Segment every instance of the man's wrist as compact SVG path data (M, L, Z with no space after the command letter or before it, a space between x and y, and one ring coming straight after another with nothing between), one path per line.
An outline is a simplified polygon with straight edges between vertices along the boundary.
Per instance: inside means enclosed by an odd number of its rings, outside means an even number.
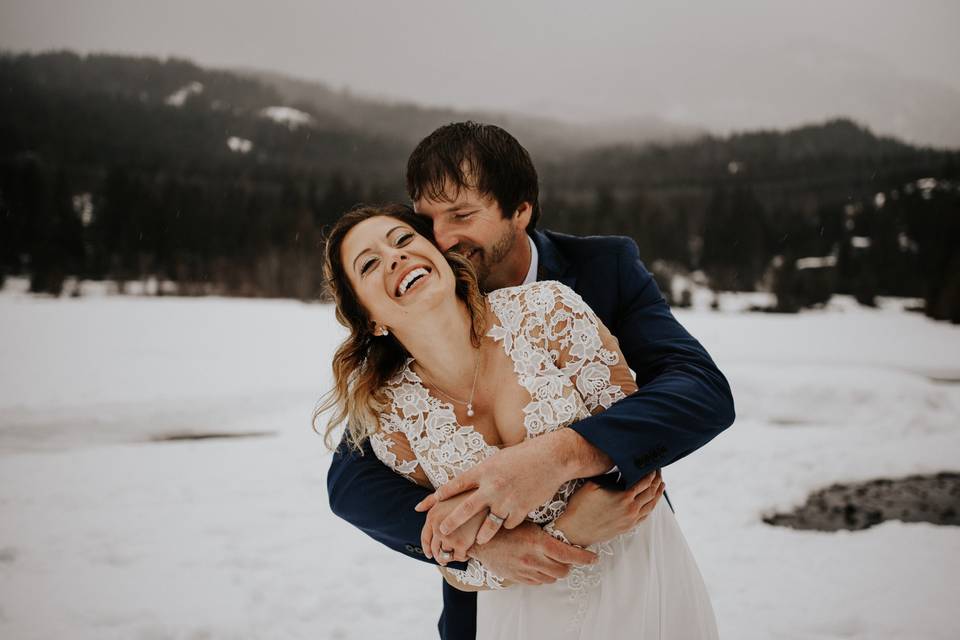
M582 548L589 544L572 524L567 512L565 512L551 523L544 527L544 532L565 543Z
M609 470L614 464L613 460L605 453L593 445L573 429L567 428L555 431L555 458L564 472L565 480L588 477L602 474Z

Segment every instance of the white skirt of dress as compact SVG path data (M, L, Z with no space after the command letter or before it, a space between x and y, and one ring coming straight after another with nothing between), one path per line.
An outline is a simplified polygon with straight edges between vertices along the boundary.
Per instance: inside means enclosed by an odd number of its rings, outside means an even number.
M594 639L687 640L718 639L714 614L704 582L672 511L662 499L651 514L633 530L601 546L599 563L572 571L569 577L551 585L529 586L518 585L505 589L477 593L477 640L515 640L519 639L580 640Z

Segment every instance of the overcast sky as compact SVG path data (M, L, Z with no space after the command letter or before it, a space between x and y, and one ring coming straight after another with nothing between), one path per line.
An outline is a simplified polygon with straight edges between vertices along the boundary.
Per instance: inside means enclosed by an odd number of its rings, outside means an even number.
M413 100L432 105L516 110L574 120L594 120L651 115L719 130L795 125L834 115L851 115L884 132L929 142L960 145L960 125L952 125L960 108L960 1L847 0L791 2L729 0L690 2L499 0L409 0L394 2L363 0L275 0L268 2L233 0L0 0L0 48L17 51L58 48L186 57L204 65L278 70L367 94Z

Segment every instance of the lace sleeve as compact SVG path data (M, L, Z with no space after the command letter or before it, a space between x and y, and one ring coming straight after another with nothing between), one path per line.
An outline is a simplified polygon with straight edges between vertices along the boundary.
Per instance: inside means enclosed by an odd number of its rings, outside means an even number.
M452 586L467 591L494 590L506 588L507 585L504 580L484 567L479 560L472 558L467 561L467 570L459 570L451 568L444 568L443 572Z
M402 430L400 423L402 419L394 413L381 413L379 429L370 436L370 443L376 457L388 467L416 484L432 489L433 487L419 463L407 437Z
M571 381L591 413L596 414L608 408L616 402L637 390L635 381L620 350L618 341L602 323L576 292L562 284L554 282L546 282L543 295L549 294L553 305L546 310L543 333L547 343L547 347L557 365Z
M385 412L380 415L379 430L370 437L371 446L377 458L390 468L415 483L429 488L433 486L420 465L407 437L404 432L404 419L395 413ZM485 568L479 560L470 558L467 563L467 570L444 568L443 573L454 586L462 585L463 589L471 591L503 588L504 584L501 578Z

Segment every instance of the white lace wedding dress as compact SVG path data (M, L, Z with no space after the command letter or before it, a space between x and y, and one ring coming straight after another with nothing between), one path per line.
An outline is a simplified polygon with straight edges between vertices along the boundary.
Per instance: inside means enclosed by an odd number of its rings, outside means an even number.
M632 530L608 542L590 548L601 556L597 565L575 568L568 577L551 585L503 587L502 580L473 559L465 571L451 571L461 583L488 588L478 593L477 640L533 638L566 639L619 638L696 640L718 638L713 612L701 575L669 506L662 499L649 517ZM490 292L488 300L496 320L487 335L499 342L513 363L517 380L531 397L524 411L524 424L528 439L562 427L606 408L624 396L620 384L629 373L613 337L574 291L557 282L540 282ZM436 487L498 451L470 426L458 424L452 405L432 396L408 364L386 387L392 405L380 415L380 430L370 438L376 456L392 469L419 484ZM530 513L528 519L546 526L562 513L578 482L567 482L551 500Z

